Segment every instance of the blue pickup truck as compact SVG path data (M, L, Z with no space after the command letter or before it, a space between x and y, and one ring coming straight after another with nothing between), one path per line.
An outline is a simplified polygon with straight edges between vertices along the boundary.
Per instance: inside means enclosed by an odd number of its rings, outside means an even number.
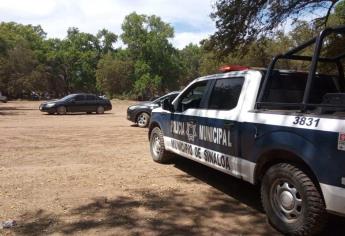
M150 150L153 160L160 163L168 162L174 153L249 182L261 186L262 203L270 223L280 232L291 235L311 235L321 231L327 220L328 213L345 214L345 87L344 72L341 61L345 56L345 52L327 57L320 53L325 39L332 34L345 35L345 27L328 28L306 43L274 58L268 68L264 69L249 68L241 66L227 66L222 68L222 73L199 78L190 83L177 97L173 102L163 101L162 107L153 110L149 129ZM275 69L276 64L279 60L310 61L310 67L308 72ZM322 74L318 69L319 62L325 62L334 66L337 73ZM315 45L315 50L312 56L304 56L299 53L311 45Z

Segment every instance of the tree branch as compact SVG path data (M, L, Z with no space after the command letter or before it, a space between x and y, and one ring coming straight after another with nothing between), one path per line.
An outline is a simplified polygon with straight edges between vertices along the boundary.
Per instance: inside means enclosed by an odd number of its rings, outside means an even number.
M324 20L324 25L326 28L328 20L331 13L331 11L334 6L339 0L333 0L331 5L328 10Z

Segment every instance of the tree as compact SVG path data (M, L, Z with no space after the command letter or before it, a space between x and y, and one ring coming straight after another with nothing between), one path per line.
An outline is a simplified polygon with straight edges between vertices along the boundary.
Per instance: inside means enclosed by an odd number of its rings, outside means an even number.
M101 49L101 53L104 54L111 52L114 52L115 50L113 46L113 44L117 41L118 37L117 35L111 32L106 29L102 29L97 33L97 37L99 41Z
M138 60L135 64L135 68L134 75L136 79L134 83L134 93L143 99L144 98L151 97L158 93L162 80L162 78L158 75L153 74L152 75L150 66L144 61Z
M68 89L67 70L67 66L65 65L63 53L62 54L63 48L63 41L59 39L49 39L45 41L46 61L46 70L48 74L47 91L45 91L49 93L55 97L60 97L67 93Z
M135 73L135 81L141 81L136 83L135 90L140 95L154 96L150 93L157 92L161 93L168 89L173 89L177 87L177 79L180 73L181 66L178 57L178 52L168 40L174 36L173 28L168 24L162 21L161 18L154 15L150 16L140 15L134 12L127 16L126 17L122 25L123 34L121 36L123 42L127 45L130 56L135 63L135 71L141 71L139 73ZM159 89L151 89L151 86L158 84ZM145 69L145 73L141 73L144 67Z
M14 97L21 97L28 94L32 91L40 92L44 92L46 88L46 79L43 65L39 63L35 54L31 49L27 48L25 44L18 43L15 47L8 50L6 59L2 65L0 73L0 79L2 83L5 88L2 89L5 93Z
M210 16L215 20L217 29L216 33L212 35L207 48L212 48L224 55L237 50L243 49L259 38L264 37L272 33L280 25L290 19L295 23L299 17L314 13L318 13L322 10L326 11L325 15L317 20L325 25L326 24L333 7L340 0L303 0L299 1L291 0L274 1L264 0L254 0L256 1L248 0L243 1L237 0L217 0L215 4L215 11Z
M6 23L2 22L0 25L0 82L0 90L11 97L20 97L33 91L41 92L45 91L46 81L45 67L44 64L45 56L43 50L42 51L45 37L45 33L40 26L24 25L12 22Z
M115 58L110 54L105 54L100 60L97 67L96 74L97 84L97 88L101 91L105 93L110 97L128 92L131 88L132 82L131 78L133 77L134 69L133 62L129 60L119 59L121 58Z
M67 38L63 40L52 40L49 44L49 63L51 66L53 72L58 73L57 81L63 81L65 94L72 92L76 92L80 91L87 92L96 92L96 79L95 72L98 62L104 52L105 53L110 52L114 50L113 45L117 39L116 35L104 29L98 32L97 36L87 33L80 32L77 28L69 28L68 31Z
M184 48L180 51L180 60L182 61L183 71L180 76L179 83L181 85L185 85L187 84L194 79L200 76L200 62L202 51L202 49L197 45L195 45L191 43Z

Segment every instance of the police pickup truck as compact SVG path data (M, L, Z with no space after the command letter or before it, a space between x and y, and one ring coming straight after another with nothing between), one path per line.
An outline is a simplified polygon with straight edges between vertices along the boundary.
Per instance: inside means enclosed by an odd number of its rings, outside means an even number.
M164 101L162 107L153 110L149 129L150 149L153 160L160 163L167 162L174 153L252 183L260 185L263 205L270 223L282 233L292 235L311 235L319 232L325 224L328 212L345 215L345 82L341 59L345 58L345 53L327 57L320 53L325 37L331 34L345 34L345 27L328 28L306 43L274 58L267 69L253 69L240 66L225 66L222 73L199 78L189 84L172 103ZM275 69L276 63L281 60L310 61L309 72L281 70ZM324 62L335 67L336 74L321 74L317 67ZM311 45L315 45L313 55L305 56L298 53Z

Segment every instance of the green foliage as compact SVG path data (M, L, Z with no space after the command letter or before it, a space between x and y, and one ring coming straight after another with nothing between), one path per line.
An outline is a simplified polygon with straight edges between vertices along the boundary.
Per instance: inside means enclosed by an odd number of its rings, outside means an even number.
M49 93L55 96L60 96L68 93L80 91L87 92L96 92L96 81L95 70L99 60L103 54L116 51L113 46L117 39L117 36L109 31L103 29L95 36L91 34L81 32L76 28L69 28L67 38L62 40L56 39L45 39L46 34L40 26L22 25L11 22L7 23L0 23L0 90L12 97L21 97L34 91L40 93Z
M151 69L149 65L145 62L140 60L135 63L135 66L134 75L136 79L134 85L134 93L135 93L140 97L144 98L146 97L150 97L157 93L161 83L161 77L157 75L153 75L150 73Z
M164 23L161 18L154 15L150 16L143 15L139 15L134 12L126 16L122 26L123 33L121 36L122 41L126 44L134 59L144 59L148 60L152 53L158 53L154 51L159 45L164 51L164 49L172 47L168 40L174 36L174 31L172 27L168 24Z
M101 29L97 34L97 37L99 41L101 49L102 54L105 54L110 52L114 52L115 50L113 46L116 41L117 41L118 37L117 35L105 29Z
M44 71L44 54L42 50L45 36L44 32L40 26L22 25L11 22L9 23L0 23L0 66L0 91L2 91L6 94L10 94L14 96L21 96L28 90L35 87L37 91L44 91L44 86L46 83L46 79Z
M139 77L135 82L134 87L134 91L138 96L138 97L143 99L146 98L154 96L156 94L158 94L158 89L160 85L162 79L160 76L156 75L153 76L148 73L146 73Z
M178 59L178 51L176 51L168 40L174 36L173 28L168 24L163 22L160 17L153 15L152 16L140 15L134 12L126 17L122 26L123 33L121 36L123 42L127 45L129 53L134 61L136 61L134 79L135 81L134 90L139 96L154 95L154 93L158 93L158 87L162 91L169 89L176 88L177 86L178 77L180 74L181 65Z
M299 0L301 1L291 0L274 1L266 0L245 0L241 1L237 0L217 0L215 3L215 11L210 15L216 22L217 30L209 42L208 47L217 51L224 56L236 50L242 50L246 48L261 37L270 36L278 27L289 20L292 20L292 23L296 22L302 16L309 14L312 16L318 15L322 9L325 16L318 19L319 22L326 23L328 19L327 9L331 9L340 0Z
M182 63L183 70L184 74L180 77L179 84L184 85L188 84L189 82L198 77L200 77L200 66L202 53L202 49L198 46L193 44L189 44L184 48L180 51L180 59Z
M23 97L33 91L43 94L48 93L56 98L72 92L89 92L106 94L110 97L127 97L145 99L153 96L162 95L169 91L182 88L195 78L209 74L217 73L219 67L225 64L236 64L255 67L266 67L274 56L284 52L308 40L320 31L320 20L313 22L295 21L293 29L289 32L276 30L268 34L261 34L251 38L249 28L256 26L254 33L262 30L265 25L256 25L264 6L260 3L256 6L254 1L245 6L242 1L223 0L217 1L215 17L219 20L223 17L229 17L218 23L234 24L220 35L223 25L218 25L217 37L222 37L232 44L221 44L226 41L217 43L218 49L225 48L232 53L219 57L219 50L209 50L209 45L216 42L214 37L202 41L201 46L190 44L181 50L174 48L170 41L174 36L174 29L167 23L163 22L161 18L154 15L150 16L131 13L125 19L122 25L123 33L120 37L124 44L125 48L116 48L115 44L118 39L117 35L105 29L100 30L96 35L80 32L78 28L69 28L65 39L46 39L46 35L40 26L24 25L11 22L7 23L0 23L0 91L11 97ZM341 0L335 5L335 9L329 16L328 25L332 26L345 23L345 1ZM335 36L330 38L321 55L333 55L343 48L345 41L344 37ZM277 67L288 69L306 70L310 64L300 62L282 61ZM292 1L282 1L283 6L273 2L265 8L269 13L272 9L279 9ZM309 55L314 51L312 47L304 50L302 54ZM320 70L324 71L333 69L320 64ZM227 39L227 33L234 33L232 40ZM245 50L236 50L235 46L245 46ZM272 11L272 15L266 15L263 20L273 19ZM235 15L228 16L230 10ZM300 3L296 1L296 6L301 7ZM310 2L303 1L307 7ZM318 1L317 5L327 1ZM294 11L286 10L289 14ZM234 6L241 6L236 10Z
M131 82L132 84L131 78L133 77L134 67L132 61L115 58L113 58L111 54L105 54L100 60L98 64L96 73L97 83L97 87L99 91L105 92L108 96L112 98L116 95L121 94L128 92L131 87Z

